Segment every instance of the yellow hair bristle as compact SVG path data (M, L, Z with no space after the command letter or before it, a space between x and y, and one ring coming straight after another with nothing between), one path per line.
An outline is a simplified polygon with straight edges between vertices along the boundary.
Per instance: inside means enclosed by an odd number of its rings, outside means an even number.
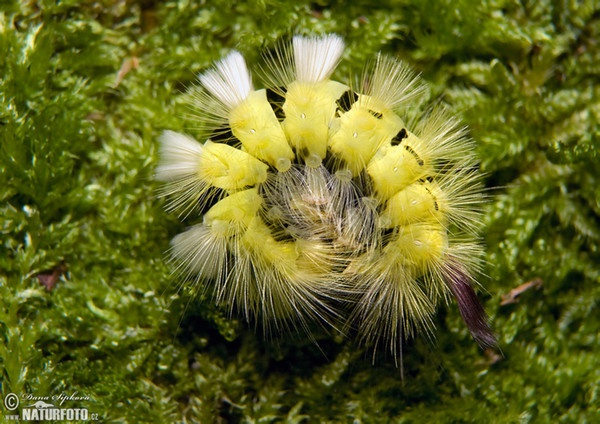
M406 65L396 59L380 55L367 67L360 84L354 88L330 78L343 53L343 40L334 34L320 37L294 37L291 45L280 47L265 56L265 89L255 90L243 57L235 51L198 77L203 88L193 97L201 127L211 128L214 137L201 144L186 136L168 131L161 137L161 159L155 175L167 184L161 193L169 197L168 210L183 210L188 218L195 211L203 211L196 217L202 221L173 239L171 253L184 277L210 289L216 302L239 313L267 332L298 327L308 331L316 323L326 329L346 330L372 349L387 345L396 359L404 340L421 330L432 335L435 309L441 301L454 298L471 333L482 347L496 343L473 288L482 250L476 237L481 226L483 195L473 145L464 128L441 107L435 107L413 119L423 100L424 85Z

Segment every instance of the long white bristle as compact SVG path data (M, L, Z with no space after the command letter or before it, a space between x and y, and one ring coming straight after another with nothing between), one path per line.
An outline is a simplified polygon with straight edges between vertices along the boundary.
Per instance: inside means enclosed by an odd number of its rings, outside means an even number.
M190 137L183 134L167 130L162 133L159 138L160 146L160 161L155 173L155 178L160 181L172 181L186 178L197 174L199 161L203 148L202 144Z
M216 64L214 69L210 70L199 76L200 81L205 88L214 96L226 106L231 109L238 105L245 100L253 89L251 77L243 57L239 52L234 51Z
M186 231L174 237L171 243L171 253L174 259L178 262L184 274L188 276L194 274L201 278L214 279L222 274L226 260L227 254L227 243L225 237L202 224L198 224L190 228Z
M314 83L322 81L326 79L332 74L340 59L344 48L344 42L338 35L327 35L322 37L303 37L297 36L293 38L293 47L296 72L296 77L299 82Z

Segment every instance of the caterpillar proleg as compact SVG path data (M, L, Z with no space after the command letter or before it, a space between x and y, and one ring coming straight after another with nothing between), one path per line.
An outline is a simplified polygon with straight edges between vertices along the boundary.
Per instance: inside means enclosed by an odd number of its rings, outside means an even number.
M285 328L302 328L309 332L314 323L333 331L346 331L372 350L385 345L397 358L403 339L422 331L433 334L434 313L440 302L454 298L469 330L480 346L492 346L496 342L474 290L482 249L478 242L483 196L473 144L458 121L440 107L429 109L409 128L406 110L421 101L424 85L407 66L392 57L377 55L356 88L331 78L344 50L343 40L334 34L317 37L294 37L291 43L265 55L262 68L264 88L255 91L250 73L241 54L234 51L198 77L202 88L193 101L200 123L228 136L198 142L188 136L167 130L161 137L161 157L155 176L166 183L162 193L168 197L167 209L196 221L193 226L173 239L171 253L183 275L210 292L214 301L262 327L267 332Z

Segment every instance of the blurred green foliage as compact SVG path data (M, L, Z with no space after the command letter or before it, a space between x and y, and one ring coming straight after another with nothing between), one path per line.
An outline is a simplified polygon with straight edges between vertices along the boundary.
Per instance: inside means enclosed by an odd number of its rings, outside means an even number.
M11 392L39 396L78 392L92 400L67 402L70 407L86 407L106 423L221 422L400 422L546 422L591 423L600 420L599 312L600 283L600 7L595 1L416 1L202 1L5 1L0 6L0 357L2 397ZM320 336L318 347L297 333L265 340L203 299L192 300L187 288L177 289L164 255L170 239L182 226L163 212L152 177L156 161L157 135L164 129L195 132L183 94L200 72L232 48L240 49L252 65L262 49L295 32L306 33L337 32L349 45L337 78L358 74L367 60L380 50L400 57L418 70L430 85L432 99L441 99L468 124L477 143L491 198L486 219L487 275L482 277L482 297L499 337L502 356L481 352L469 336L453 304L440 310L436 340L408 340L404 349L404 381L390 357L372 358L349 341ZM501 295L537 277L544 286L524 292L517 303L501 305ZM57 283L48 290L39 281Z

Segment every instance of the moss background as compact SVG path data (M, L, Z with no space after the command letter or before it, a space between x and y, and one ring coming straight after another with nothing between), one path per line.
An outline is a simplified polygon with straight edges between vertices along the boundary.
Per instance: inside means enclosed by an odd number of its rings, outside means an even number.
M600 313L600 9L596 1L425 1L421 0L336 2L295 0L219 1L3 1L0 7L0 359L2 398L9 392L46 396L63 393L91 396L91 401L67 401L64 406L85 407L106 423L339 422L373 423L404 422L591 423L600 421ZM338 78L357 72L379 49L405 59L430 83L432 99L442 98L470 127L480 153L488 187L493 188L486 221L487 266L481 295L499 338L502 356L480 350L469 336L454 304L440 311L435 341L419 337L404 348L404 381L391 358L382 355L374 361L350 341L321 336L318 348L300 335L283 335L267 341L209 304L177 292L164 257L170 238L184 226L163 212L152 176L157 158L157 135L164 129L193 132L194 122L186 117L185 92L200 71L236 47L254 64L261 49L294 32L337 32L349 44ZM502 295L537 277L544 286L523 292L519 302L501 306Z

